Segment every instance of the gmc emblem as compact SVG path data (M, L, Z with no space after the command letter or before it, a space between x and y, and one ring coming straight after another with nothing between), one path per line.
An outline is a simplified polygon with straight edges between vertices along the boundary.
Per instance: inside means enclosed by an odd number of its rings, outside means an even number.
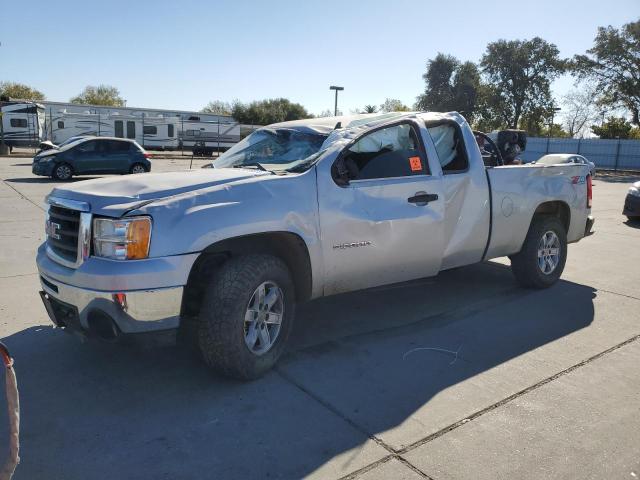
M49 220L47 220L45 226L45 232L47 236L57 240L61 240L61 236L57 233L61 229L61 225L57 223L52 222Z

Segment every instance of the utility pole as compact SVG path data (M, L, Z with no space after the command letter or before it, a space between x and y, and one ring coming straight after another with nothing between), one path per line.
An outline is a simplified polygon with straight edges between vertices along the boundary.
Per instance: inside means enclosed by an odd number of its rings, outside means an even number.
M344 87L336 86L330 86L330 90L335 90L335 99L334 112L334 116L337 116L338 108L337 109L338 103L338 92L344 90Z

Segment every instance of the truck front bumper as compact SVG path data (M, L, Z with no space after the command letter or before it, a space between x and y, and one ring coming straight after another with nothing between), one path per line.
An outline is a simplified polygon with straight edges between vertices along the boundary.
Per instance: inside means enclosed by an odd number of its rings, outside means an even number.
M42 245L38 252L37 262L42 290L41 297L52 322L57 326L84 336L101 338L109 340L122 340L137 337L163 344L174 343L179 325L184 286L195 257L191 255L165 258L151 259L147 261L108 263L110 267L116 269L109 278L102 276L107 273L102 259L89 259L76 270L64 267L51 260ZM103 275L98 275L96 270L102 271ZM81 284L74 285L78 280Z

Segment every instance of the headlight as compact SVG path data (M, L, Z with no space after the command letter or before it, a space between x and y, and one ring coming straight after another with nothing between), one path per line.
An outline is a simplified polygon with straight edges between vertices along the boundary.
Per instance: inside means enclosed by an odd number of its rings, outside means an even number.
M628 192L630 195L640 197L640 190L638 187L632 186L630 188Z
M118 260L141 259L147 258L149 249L152 224L151 217L142 216L119 219L95 218L93 224L93 236L94 252L96 256L104 257Z

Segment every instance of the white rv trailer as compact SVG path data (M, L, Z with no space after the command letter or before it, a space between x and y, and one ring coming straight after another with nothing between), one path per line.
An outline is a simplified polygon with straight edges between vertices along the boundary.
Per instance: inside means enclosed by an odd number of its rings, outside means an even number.
M236 144L240 139L240 124L230 119L226 121L182 121L180 127L181 127L180 138L183 147L194 151L194 154L198 154L210 155L215 151L229 148Z
M146 116L121 115L114 113L109 116L113 125L114 132L114 136L120 138L129 138L134 139L145 148L152 149L173 150L177 148L179 143L178 132L179 121L178 117Z
M111 136L136 140L143 147L151 149L175 149L178 145L178 117L120 115L116 113L107 114L86 112L82 113L62 111L52 112L48 122L48 126L50 133L49 137L54 144L59 144L74 136L90 135L95 136Z
M0 102L0 111L2 114L0 118L5 145L11 147L36 147L43 141L45 132L44 123L45 115L43 106L35 102L17 101L13 102Z

